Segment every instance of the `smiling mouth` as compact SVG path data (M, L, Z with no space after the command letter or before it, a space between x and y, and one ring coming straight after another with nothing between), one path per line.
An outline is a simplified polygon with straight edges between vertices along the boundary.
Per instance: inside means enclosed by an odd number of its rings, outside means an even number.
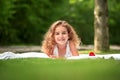
M59 39L61 40L57 40L60 41L65 41L65 39Z

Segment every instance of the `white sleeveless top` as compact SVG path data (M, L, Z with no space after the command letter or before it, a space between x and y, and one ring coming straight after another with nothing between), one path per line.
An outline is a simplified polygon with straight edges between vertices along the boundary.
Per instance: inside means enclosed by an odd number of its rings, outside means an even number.
M72 55L71 50L70 52L69 40L67 43L66 52L64 57L71 57ZM58 48L57 45L55 45L53 53L54 56L59 56L58 52Z

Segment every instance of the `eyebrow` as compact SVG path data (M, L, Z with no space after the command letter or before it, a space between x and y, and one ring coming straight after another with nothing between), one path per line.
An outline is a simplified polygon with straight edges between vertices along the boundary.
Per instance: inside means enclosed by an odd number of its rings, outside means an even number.
M65 30L66 31L61 31L64 32L69 32ZM57 32L56 30L55 32Z

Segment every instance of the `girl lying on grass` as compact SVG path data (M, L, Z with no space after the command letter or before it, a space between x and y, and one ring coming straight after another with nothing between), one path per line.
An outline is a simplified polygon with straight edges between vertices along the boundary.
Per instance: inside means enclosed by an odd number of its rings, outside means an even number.
M57 21L52 24L48 30L48 31L44 37L44 39L42 43L42 51L48 55L49 57L54 58L59 58L68 57L75 56L79 56L77 48L78 45L79 47L80 42L80 38L79 40L78 36L73 28L68 22L60 20Z

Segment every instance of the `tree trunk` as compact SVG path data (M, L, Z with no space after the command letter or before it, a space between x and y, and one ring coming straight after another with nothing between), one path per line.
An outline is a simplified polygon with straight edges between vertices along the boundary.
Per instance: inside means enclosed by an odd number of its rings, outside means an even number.
M94 17L95 15L94 26L94 50L95 52L100 51L110 50L109 49L109 35L108 20L108 11L107 0L95 0Z

